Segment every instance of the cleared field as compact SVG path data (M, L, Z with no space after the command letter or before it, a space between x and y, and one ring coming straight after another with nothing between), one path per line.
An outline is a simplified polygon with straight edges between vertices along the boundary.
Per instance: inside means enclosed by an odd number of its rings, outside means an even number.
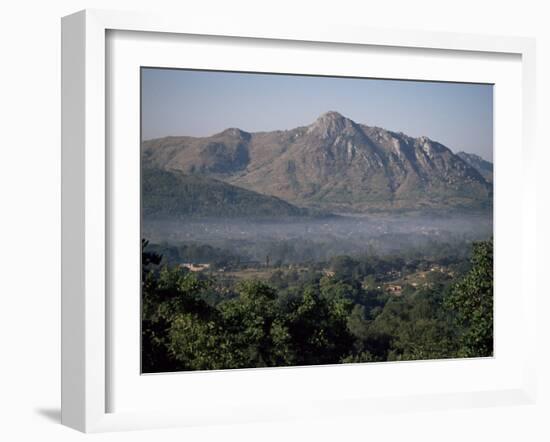
M227 278L239 280L266 280L270 278L273 273L277 269L273 268L248 268L234 271L215 272L215 275L222 278Z

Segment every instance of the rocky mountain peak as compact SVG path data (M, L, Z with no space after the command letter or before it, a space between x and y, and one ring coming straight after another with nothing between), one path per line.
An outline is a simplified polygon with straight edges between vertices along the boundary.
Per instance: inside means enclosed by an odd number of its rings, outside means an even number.
M224 137L224 136L246 140L250 139L251 134L238 128L229 128L224 130L218 134L216 135L219 136Z
M322 121L333 120L331 121L345 120L346 118L340 113L336 111L327 111L319 116L317 120Z
M309 126L308 133L312 134L316 134L325 139L333 137L342 133L352 133L358 130L358 127L356 123L335 111L329 111L319 116L313 124Z

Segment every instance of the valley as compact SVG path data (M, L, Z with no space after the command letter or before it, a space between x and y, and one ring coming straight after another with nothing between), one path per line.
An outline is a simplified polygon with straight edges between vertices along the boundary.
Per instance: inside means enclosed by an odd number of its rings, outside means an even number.
M493 179L492 164L478 156L452 150L428 137L415 137L357 123L336 112L326 112L309 125L288 130L250 133L234 127L208 137L175 136L142 142L142 363L144 372L152 372L474 357L492 356L492 287ZM476 318L475 327L470 325L468 314Z

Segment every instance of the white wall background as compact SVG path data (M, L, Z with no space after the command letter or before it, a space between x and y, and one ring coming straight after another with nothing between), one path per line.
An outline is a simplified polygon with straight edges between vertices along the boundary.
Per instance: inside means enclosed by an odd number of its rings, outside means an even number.
M378 27L533 36L537 38L538 65L539 199L539 275L542 282L548 235L542 227L549 224L547 171L550 158L545 129L550 120L550 15L544 1L416 0L387 1L351 0L188 1L146 0L57 0L51 1L11 0L0 5L0 205L0 247L0 439L5 441L36 440L74 441L90 437L100 441L198 440L261 441L290 440L430 440L462 441L466 440L549 441L550 391L549 321L545 317L550 305L544 292L540 294L540 400L537 406L512 407L370 416L361 420L351 419L173 430L166 430L86 436L59 426L60 308L60 17L84 8L167 11L174 14L216 15L231 20L232 16L244 14L252 20L339 23Z

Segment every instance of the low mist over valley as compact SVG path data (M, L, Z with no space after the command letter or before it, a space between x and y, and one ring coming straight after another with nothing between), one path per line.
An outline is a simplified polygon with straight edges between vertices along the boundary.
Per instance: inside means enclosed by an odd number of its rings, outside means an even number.
M453 246L489 238L492 234L492 219L485 215L473 214L437 217L421 215L387 215L356 215L310 218L298 218L269 221L253 220L240 218L191 220L161 220L149 221L144 225L143 236L158 244L207 244L238 257L243 261L252 261L263 264L267 256L273 262L286 264L303 262L328 261L332 256L343 255L359 256L364 255L428 255L446 252L454 252ZM448 247L436 248L437 243Z

